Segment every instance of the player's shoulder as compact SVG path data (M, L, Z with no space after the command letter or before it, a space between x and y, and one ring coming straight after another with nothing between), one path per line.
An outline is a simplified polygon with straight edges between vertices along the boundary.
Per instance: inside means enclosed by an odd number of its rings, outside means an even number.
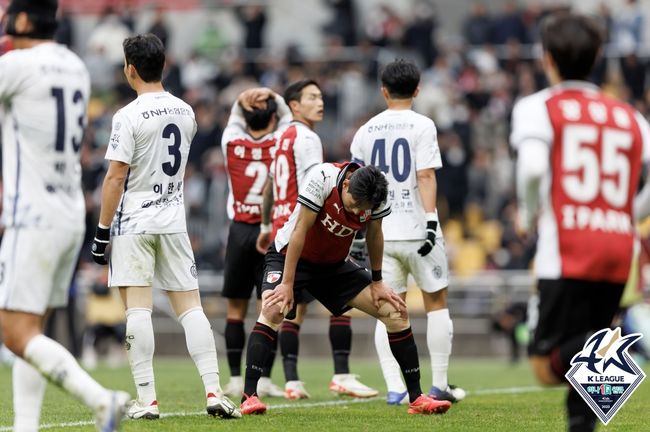
M537 111L541 109L545 109L547 101L553 96L557 94L557 90L550 88L546 88L532 94L522 97L514 103L513 111L522 112Z

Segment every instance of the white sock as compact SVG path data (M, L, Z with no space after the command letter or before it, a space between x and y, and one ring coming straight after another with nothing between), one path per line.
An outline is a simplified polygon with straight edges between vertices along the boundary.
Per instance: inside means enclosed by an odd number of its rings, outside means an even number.
M431 360L432 376L432 385L442 390L446 390L448 383L447 375L448 371L449 357L451 353L453 334L453 326L448 309L442 309L433 311L427 313L427 344Z
M108 391L87 374L79 365L74 358L63 346L41 334L32 338L26 346L24 353L24 359L53 383L61 387L80 400L89 407L95 409L109 396Z
M395 359L390 348L387 331L385 325L381 321L377 320L375 335L375 345L383 375L387 386L387 391L402 393L406 391L406 387L402 380L402 375L399 365Z
M188 351L193 359L204 384L206 394L211 393L217 394L222 392L220 385L219 378L217 355L214 336L209 321L201 307L195 307L181 314L178 319L184 329Z
M13 391L14 423L14 432L34 432L38 431L42 402L46 386L46 380L35 368L20 358L16 358L13 365L12 375Z
M151 315L152 311L146 308L129 308L126 312L127 323L126 326L126 350L136 388L139 402L148 405L156 399L155 383L153 367L153 359L155 344Z

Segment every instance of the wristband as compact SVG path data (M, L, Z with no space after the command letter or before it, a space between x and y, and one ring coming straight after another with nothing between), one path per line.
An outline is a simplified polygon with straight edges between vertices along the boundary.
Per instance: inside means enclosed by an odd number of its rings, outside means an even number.
M267 224L262 223L261 225L260 223L260 233L262 234L266 234L272 232L272 225L271 223L267 223Z
M103 243L107 243L109 242L110 234L110 229L106 228L102 228L101 226L97 226L95 236L95 240Z
M382 271L381 269L379 270L373 270L371 271L372 277L372 281L374 282L381 281L382 279Z

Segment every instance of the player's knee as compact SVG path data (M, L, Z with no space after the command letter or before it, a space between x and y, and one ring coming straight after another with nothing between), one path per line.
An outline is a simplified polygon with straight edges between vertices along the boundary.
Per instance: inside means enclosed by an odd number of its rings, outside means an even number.
M407 329L410 325L408 318L404 318L400 312L391 304L385 301L378 310L379 320L384 323L388 332L391 333L398 332Z
M20 357L23 357L25 348L30 339L34 336L33 332L28 332L22 331L23 329L10 325L7 323L3 322L2 327L3 343L11 352Z
M284 318L284 316L281 309L280 304L276 303L269 306L265 300L268 295L270 295L271 291L265 291L262 295L262 302L263 300L261 311L260 318L267 322L265 324L275 327L279 326Z

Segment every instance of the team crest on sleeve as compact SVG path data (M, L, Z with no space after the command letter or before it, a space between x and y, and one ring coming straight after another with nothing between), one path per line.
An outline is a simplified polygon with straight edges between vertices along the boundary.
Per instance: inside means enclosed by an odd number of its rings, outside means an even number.
M370 210L365 210L361 215L360 213L359 219L361 223L365 223L366 221L370 220L372 215L372 211Z
M597 332L586 342L582 350L574 356L571 362L572 367L565 376L571 384L606 426L645 378L645 374L638 366L628 353L628 349L638 340L642 337L642 333L634 333L621 337L620 327L613 330L604 329Z
M271 271L267 272L266 277L265 279L267 283L274 283L280 280L280 279L282 275L282 271Z

